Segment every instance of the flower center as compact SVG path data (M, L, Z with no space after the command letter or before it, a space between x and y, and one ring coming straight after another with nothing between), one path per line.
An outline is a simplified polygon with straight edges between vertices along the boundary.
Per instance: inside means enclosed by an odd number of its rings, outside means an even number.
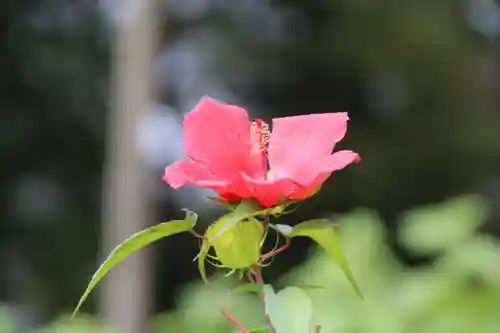
M269 144L270 138L271 133L269 129L269 125L260 119L256 119L251 126L251 140L254 148L253 152L261 155L262 163L263 170L268 171L267 162L267 152Z

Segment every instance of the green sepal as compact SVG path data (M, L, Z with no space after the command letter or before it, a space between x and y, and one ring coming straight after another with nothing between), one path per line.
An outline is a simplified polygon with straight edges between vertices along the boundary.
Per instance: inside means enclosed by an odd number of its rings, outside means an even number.
M238 205L240 203L238 202L234 202L228 201L219 197L208 196L208 199L215 202L219 204L226 209L230 211L234 211Z
M219 232L219 227L226 224L225 215L216 222L210 226L205 235L214 249L218 260L226 267L230 269L239 269L249 267L258 262L260 257L260 246L264 231L264 228L261 222L251 217L248 221L241 221L231 226L217 237L212 236Z
M210 245L206 239L204 239L199 253L195 259L196 260L198 261L198 269L200 273L200 275L202 279L205 283L209 283L206 275L205 262L207 256L209 252L211 246Z
M239 222L248 219L252 217L277 216L281 215L285 211L286 205L281 205L269 208L263 209L256 202L252 200L247 200L249 201L244 201L239 204L234 211L231 212L218 219L214 224L217 224L217 226L212 228L211 234L208 240L211 243L219 237L230 228Z
M253 200L247 200L240 203L234 210L220 218L208 228L199 253L194 260L198 260L198 269L203 280L207 283L205 264L206 259L211 247L215 247L220 259L221 252L223 264L230 269L248 267L246 265L255 263L255 241L256 237L260 232L259 243L259 257L260 255L260 242L263 236L256 224L260 224L259 220L253 219L244 223L250 223L252 224L233 228L238 224L253 217L264 216L278 216L284 212L286 205L282 205L270 208L263 209L258 203ZM247 247L251 244L250 248L244 248L242 254L230 254L228 249L233 249L240 248L239 242L245 243ZM251 238L243 237L246 231L250 231L254 237ZM225 236L221 241L217 240L229 230L232 230L230 234ZM242 241L237 240L242 238Z

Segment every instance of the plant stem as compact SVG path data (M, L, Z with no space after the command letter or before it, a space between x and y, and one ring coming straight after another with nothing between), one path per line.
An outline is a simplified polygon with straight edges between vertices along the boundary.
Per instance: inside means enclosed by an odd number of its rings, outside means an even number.
M321 327L320 325L316 325L314 329L314 333L320 333Z
M291 243L291 242L290 238L286 237L285 238L285 244L281 247L275 250L265 254L262 256L261 261L263 261L273 257L282 252L288 249Z
M227 312L227 310L222 306L220 306L220 310L223 315L231 322L243 333L250 333L252 332L248 329L233 316Z
M202 239L206 238L204 237L206 236L201 235L194 230L190 229L192 230L189 230L190 233L197 238Z
M266 217L265 216L263 220L264 236L264 240L268 234L269 226L269 217L267 216Z
M262 285L266 285L263 279L261 271L261 267L255 265L252 271L255 283ZM272 323L271 319L267 313L266 314L266 318L267 320L272 333L277 333L276 329L275 328ZM264 312L266 312L266 308L265 297L263 292L259 292L259 296L261 300L262 304L264 308ZM251 282L253 283L252 279Z

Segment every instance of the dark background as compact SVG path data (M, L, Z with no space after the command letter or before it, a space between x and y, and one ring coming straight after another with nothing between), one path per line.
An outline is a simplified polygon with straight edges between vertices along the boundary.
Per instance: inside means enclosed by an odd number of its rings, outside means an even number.
M189 111L204 94L246 107L252 115L269 121L272 117L318 112L348 111L351 118L348 137L339 145L359 152L363 162L334 175L318 196L303 204L291 218L297 221L331 212L342 213L361 206L375 209L387 224L392 245L404 266L428 265L433 258L410 255L392 236L398 227L395 219L401 212L421 204L437 202L462 193L480 193L492 204L485 233L500 234L500 216L494 205L500 198L500 164L499 59L500 9L496 1L419 0L225 1L169 1L168 21L162 34L162 46L155 69L162 102L176 115ZM108 108L113 18L120 5L117 1L5 0L0 15L0 283L0 301L29 304L42 322L71 309L96 265L101 216L101 184L104 159L105 122ZM196 253L196 242L181 236L159 246L156 292L157 311L173 308L177 290L186 282L199 277L191 259ZM157 222L181 216L179 209L190 204L160 182L162 167L179 156L165 148L163 152L152 149L158 157L153 169L158 178ZM304 258L308 242L299 242L291 256L278 260L268 273L271 279ZM179 139L157 137L176 146ZM159 132L172 130L167 126Z

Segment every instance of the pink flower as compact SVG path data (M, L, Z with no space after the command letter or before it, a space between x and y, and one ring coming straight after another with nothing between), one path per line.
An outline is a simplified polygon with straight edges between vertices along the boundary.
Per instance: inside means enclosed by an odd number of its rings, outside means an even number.
M272 119L272 132L262 120L250 121L245 110L237 106L224 104L209 97L203 97L196 107L184 117L184 148L188 159L166 166L163 180L175 189L189 183L202 188L212 189L225 199L232 200L255 199L263 206L270 207L287 200L301 200L313 195L330 176L333 172L344 168L351 163L360 161L359 155L355 152L344 150L332 153L336 143L343 139L347 131L347 123L349 119L347 113L336 113L314 114Z

